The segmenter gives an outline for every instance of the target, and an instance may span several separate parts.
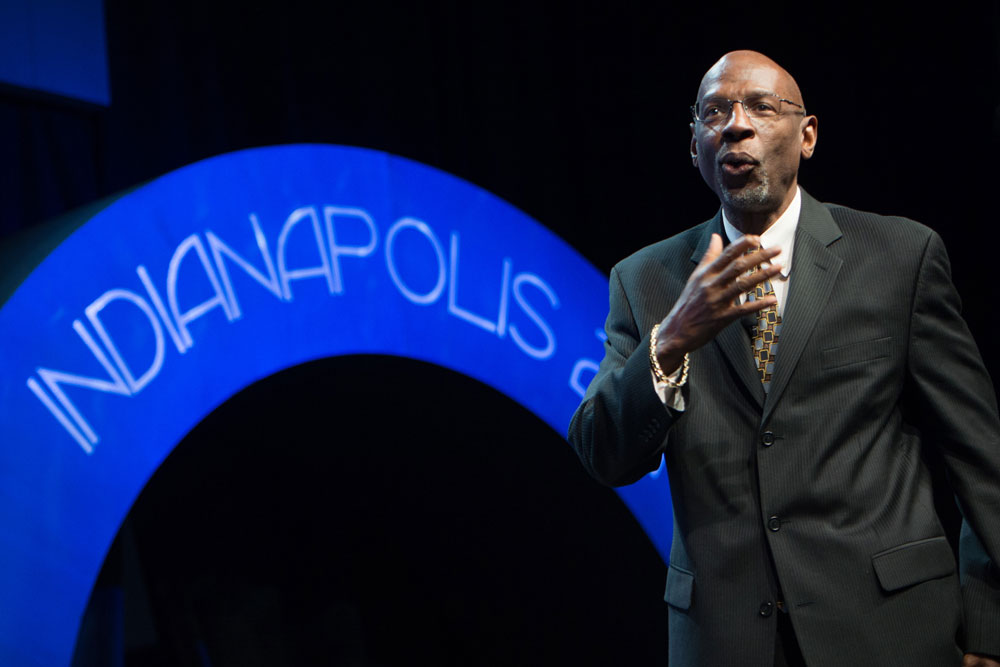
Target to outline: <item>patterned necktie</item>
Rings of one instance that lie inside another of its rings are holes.
[[[756,312],[756,320],[750,331],[751,339],[751,349],[764,390],[768,392],[774,369],[775,359],[777,351],[777,339],[780,333],[782,320],[778,314],[776,306],[772,305]],[[770,280],[765,280],[746,295],[746,300],[752,302],[775,293]],[[758,270],[760,266],[755,266],[750,272]]]

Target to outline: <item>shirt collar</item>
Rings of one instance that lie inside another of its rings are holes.
[[[762,248],[767,248],[777,246],[781,248],[781,253],[775,258],[782,263],[782,276],[787,278],[790,273],[795,234],[801,209],[801,190],[797,187],[793,200],[786,209],[779,217],[764,233],[760,235]],[[729,242],[733,242],[742,237],[743,233],[730,223],[723,209],[722,215],[725,232]]]

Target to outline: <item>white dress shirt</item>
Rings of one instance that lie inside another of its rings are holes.
[[[781,251],[774,259],[782,265],[781,273],[771,281],[777,300],[778,315],[782,315],[788,287],[788,279],[791,268],[795,234],[801,209],[801,191],[797,188],[793,200],[777,220],[760,236],[762,248],[780,247]],[[743,234],[729,222],[723,209],[722,216],[724,229],[730,244],[742,238]],[[747,294],[740,294],[741,303],[745,302]]]
[[[774,259],[782,266],[780,274],[771,280],[777,301],[777,309],[780,317],[783,313],[784,304],[786,300],[794,245],[794,239],[801,208],[801,191],[797,188],[792,202],[773,224],[760,236],[762,248],[780,247],[781,251]],[[651,372],[651,376],[656,391],[665,405],[682,412],[685,406],[682,392],[664,382],[659,382]],[[724,230],[730,243],[738,241],[744,234],[730,223],[723,210],[722,215]],[[681,367],[669,375],[670,380],[680,379]],[[740,294],[740,303],[746,302],[746,294]]]

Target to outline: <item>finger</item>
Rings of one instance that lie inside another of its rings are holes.
[[[759,246],[759,237],[755,236],[744,236],[729,244],[716,258],[708,270],[717,274],[722,272],[732,264],[736,260],[740,258],[748,251]]]
[[[776,256],[781,254],[782,250],[780,246],[772,246],[765,248],[757,248],[755,251],[743,256],[743,259],[745,259],[753,265],[760,264],[768,262]]]
[[[732,319],[736,319],[747,314],[752,314],[769,307],[777,305],[777,298],[773,295],[768,295],[758,299],[738,304],[734,304],[733,309],[735,315]]]
[[[736,276],[729,285],[725,286],[723,292],[727,299],[742,293],[749,292],[766,281],[774,278],[780,274],[782,270],[782,266],[776,263],[766,267],[762,267],[750,274],[742,273]]]
[[[714,283],[722,289],[728,289],[732,287],[733,283],[738,281],[744,291],[763,281],[764,277],[756,278],[754,274],[760,272],[770,272],[770,275],[775,275],[783,270],[780,262],[753,261],[754,254],[734,261],[721,273],[716,276]],[[775,252],[771,252],[769,259],[773,259]]]
[[[779,264],[781,261],[780,257],[783,249],[779,246],[773,246],[768,248],[761,248],[744,258],[755,265],[774,264],[776,259]]]
[[[783,270],[781,262],[762,263],[752,263],[755,256],[760,256],[756,253],[733,261],[723,272],[719,274],[711,281],[713,286],[727,295],[733,291],[742,292],[748,291],[765,280],[779,274]],[[779,251],[771,250],[762,256],[770,254],[772,258]]]
[[[719,255],[709,268],[708,272],[714,274],[721,274],[729,270],[732,277],[748,270],[755,265],[768,261],[775,256],[780,253],[780,247],[760,248],[760,237],[755,235],[746,235],[732,243]]]
[[[748,272],[756,267],[767,264],[772,265],[776,264],[772,260],[777,256],[781,254],[781,250],[780,246],[773,246],[769,248],[760,248],[748,254],[744,254],[733,260],[729,267],[729,271],[733,272],[737,275]]]
[[[772,295],[752,302],[738,303],[733,303],[726,309],[717,315],[717,320],[722,326],[738,320],[746,315],[752,315],[765,308],[776,305],[776,298]]]

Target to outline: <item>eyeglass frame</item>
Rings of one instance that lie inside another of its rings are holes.
[[[747,99],[754,97],[759,97],[768,96],[776,98],[780,102],[787,103],[799,108],[799,111],[785,112],[780,112],[776,115],[781,116],[790,114],[806,116],[807,115],[804,105],[795,102],[778,96],[777,94],[768,91],[755,93],[746,96],[741,100],[735,100],[727,98],[714,98],[712,99],[724,100],[729,103],[729,109],[726,115],[723,119],[723,123],[732,115],[734,106],[738,103],[743,107],[745,115],[752,120],[756,116],[749,112],[745,103]],[[698,117],[698,113],[697,108],[700,102],[696,102],[696,104],[690,106],[689,109],[692,115],[694,121],[712,129],[715,129],[704,120]]]

